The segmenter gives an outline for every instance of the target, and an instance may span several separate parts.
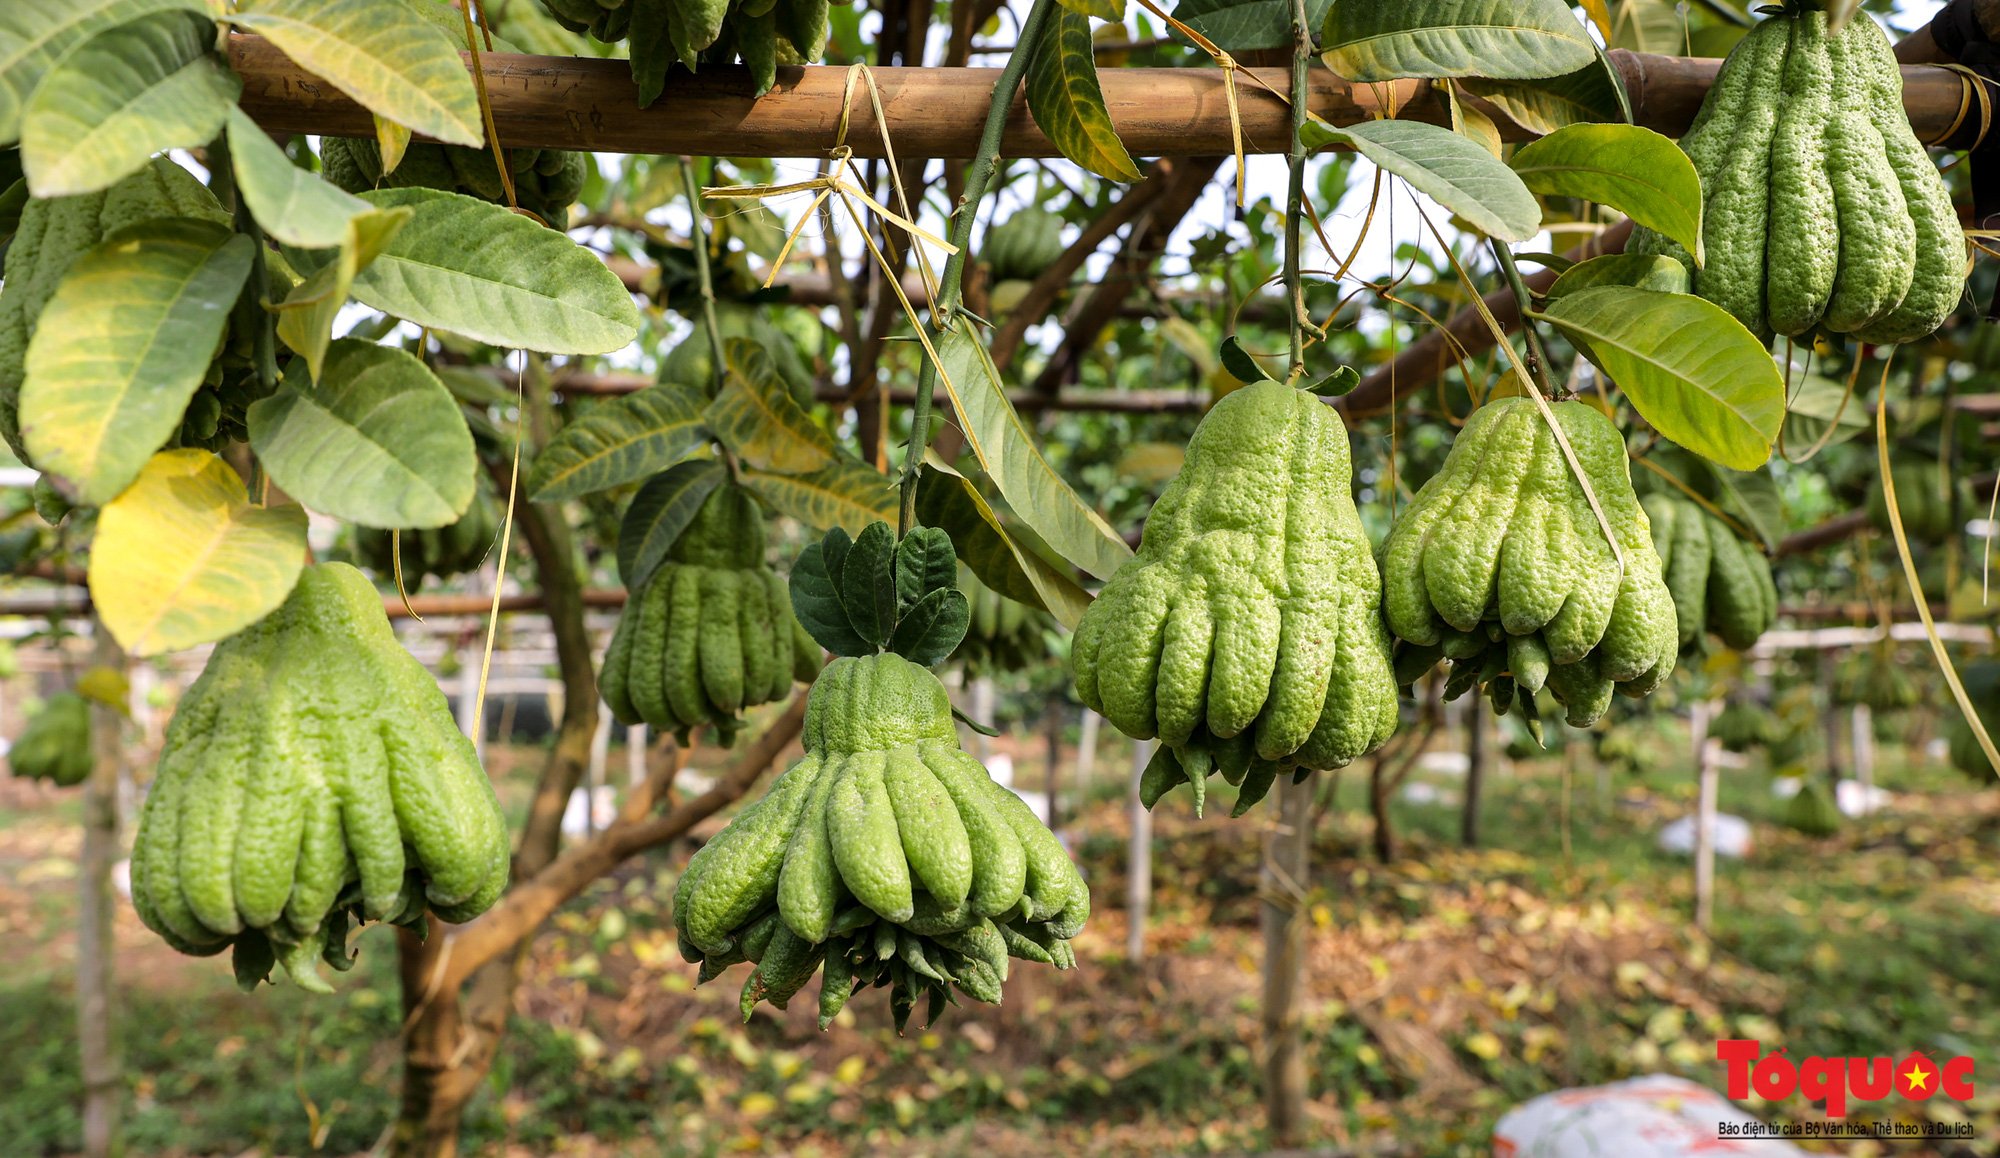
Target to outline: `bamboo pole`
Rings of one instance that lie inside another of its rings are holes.
[[[882,133],[867,99],[847,100],[847,69],[834,67],[779,68],[776,88],[754,100],[749,74],[741,67],[704,67],[698,74],[674,70],[661,99],[639,110],[627,62],[613,59],[547,57],[494,53],[481,58],[498,134],[505,145],[629,153],[785,157],[816,157],[837,144],[843,107],[852,105],[845,141],[859,156],[880,156]],[[1206,156],[1233,152],[1224,73],[1215,68],[1106,68],[1099,77],[1112,124],[1134,156]],[[889,135],[901,157],[971,157],[990,98],[995,69],[874,68]],[[372,138],[373,124],[367,110],[257,37],[230,36],[230,64],[244,82],[241,106],[272,132]],[[1638,124],[1675,136],[1689,124],[1719,67],[1719,60],[1619,52],[1609,54],[1626,82]],[[1309,106],[1314,113],[1339,126],[1387,115],[1445,124],[1448,112],[1425,81],[1354,85],[1325,70],[1314,69]],[[1287,151],[1287,109],[1270,93],[1287,87],[1285,68],[1239,69],[1238,91],[1245,151],[1262,155]],[[1956,122],[1962,101],[1959,75],[1933,65],[1905,65],[1905,107],[1921,140],[1935,140]],[[1017,98],[1006,125],[1001,154],[1010,158],[1058,156]],[[1511,140],[1527,136],[1496,110],[1494,120]]]

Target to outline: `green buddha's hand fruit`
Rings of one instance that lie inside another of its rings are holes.
[[[38,713],[32,717],[8,750],[7,758],[14,775],[47,780],[62,787],[74,786],[87,779],[92,768],[89,704],[83,696],[73,691],[62,691],[50,696]]]
[[[1627,252],[1670,254],[1689,267],[1693,289],[1759,335],[1803,335],[1820,328],[1878,344],[1908,343],[1936,331],[1962,297],[1966,271],[1966,241],[1947,185],[1906,118],[1899,65],[1878,23],[1862,13],[1835,33],[1824,10],[1800,3],[1754,27],[1730,54],[1682,145],[1702,181],[1705,197],[1702,237],[1706,263],[1698,270],[1687,251],[1643,226],[1635,231]]]
[[[253,986],[277,966],[305,989],[326,990],[312,964],[317,957],[347,968],[346,933],[350,923],[378,919],[419,926],[427,910],[452,923],[469,920],[493,905],[509,879],[509,841],[493,790],[432,676],[396,642],[373,584],[351,566],[331,563],[307,567],[284,605],[263,620],[220,644],[175,711],[141,818],[132,860],[132,894],[141,920],[183,953],[211,954],[233,946],[239,982]]]
[[[1707,631],[1716,634],[1730,649],[1747,650],[1776,621],[1777,593],[1769,561],[1757,546],[1743,540],[1724,522],[1694,502],[1675,494],[1657,493],[1646,495],[1642,503],[1651,520],[1653,539],[1677,613],[1679,644],[1686,652],[1701,648]]]
[[[1058,841],[1016,795],[994,783],[980,763],[960,749],[946,691],[931,672],[893,653],[834,659],[813,684],[802,735],[807,754],[693,857],[674,894],[674,916],[684,955],[703,964],[703,981],[742,959],[757,962],[742,993],[744,1016],[761,1000],[783,1007],[813,971],[821,971],[820,1009],[823,1028],[861,985],[889,984],[900,1025],[927,992],[934,1018],[954,989],[976,1000],[998,1002],[1010,954],[1067,967],[1075,962],[1068,945],[1089,916],[1089,891]]]
[[[621,724],[643,723],[685,737],[693,727],[712,725],[725,745],[733,739],[741,709],[784,698],[797,675],[815,668],[821,653],[798,628],[784,584],[764,563],[765,534],[761,509],[747,491],[731,483],[715,489],[668,553],[668,559],[629,600],[604,658],[601,695]]]
[[[396,532],[374,528],[357,528],[356,552],[363,564],[385,580],[393,576],[399,554],[404,590],[415,591],[427,575],[445,579],[475,570],[497,546],[499,526],[494,502],[481,490],[464,516],[446,527]]]
[[[1515,397],[1495,400],[1475,411],[1455,440],[1445,463],[1404,508],[1380,552],[1387,623],[1413,660],[1440,653],[1454,663],[1447,696],[1485,685],[1497,711],[1515,710],[1538,732],[1533,695],[1515,696],[1516,687],[1547,688],[1564,707],[1570,724],[1585,727],[1605,712],[1614,690],[1634,696],[1648,695],[1673,671],[1679,642],[1677,619],[1647,513],[1633,493],[1623,439],[1607,417],[1583,403],[1556,403],[1549,410],[1573,450],[1586,490],[1533,399]]]
[[[1137,555],[1110,580],[1077,627],[1072,654],[1078,697],[1131,737],[1161,739],[1165,789],[1186,778],[1200,796],[1205,775],[1216,770],[1241,783],[1254,762],[1266,787],[1277,770],[1337,768],[1380,745],[1398,725],[1398,706],[1388,644],[1380,616],[1381,580],[1352,500],[1348,432],[1337,414],[1314,396],[1269,380],[1242,388],[1215,405],[1189,443],[1185,465],[1151,511]]]

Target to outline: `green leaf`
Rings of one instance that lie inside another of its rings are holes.
[[[89,584],[94,608],[123,647],[135,656],[149,656],[219,640],[240,631],[279,607],[294,586],[306,561],[306,514],[295,504],[270,509],[251,505],[243,481],[223,460],[203,450],[179,449],[152,456],[133,484],[101,509],[90,555]]]
[[[837,656],[862,656],[874,654],[878,650],[856,632],[841,601],[839,588],[830,571],[839,561],[829,564],[827,548],[833,539],[830,533],[828,541],[807,544],[795,561],[789,577],[789,588],[795,617],[817,643]],[[845,545],[844,532],[841,545]]]
[[[932,456],[919,482],[917,501],[918,514],[925,524],[943,529],[951,536],[957,555],[980,581],[1001,594],[1027,606],[1043,608],[1072,630],[1092,599],[1074,580],[1015,538],[971,481]]]
[[[1488,235],[1506,241],[1525,241],[1540,231],[1541,211],[1532,193],[1509,167],[1470,139],[1440,127],[1416,121],[1384,120],[1366,122],[1342,129],[1312,116],[1300,134],[1309,148],[1337,144],[1349,146],[1383,169],[1400,178]]]
[[[10,143],[20,138],[22,112],[46,72],[70,49],[97,32],[154,12],[175,10],[206,13],[206,5],[199,0],[8,0],[0,5],[0,143]]]
[[[957,558],[950,536],[942,528],[918,527],[912,529],[896,547],[895,576],[897,615],[902,616],[917,602],[934,591],[957,586]]]
[[[419,359],[404,350],[351,338],[333,342],[316,386],[294,371],[273,395],[252,404],[248,412],[249,441],[274,482],[309,508],[362,526],[388,529],[443,527],[459,520],[474,498],[477,464],[472,437],[454,397]]]
[[[585,415],[562,428],[536,456],[527,477],[528,494],[536,502],[567,500],[646,478],[673,465],[707,437],[701,394],[674,385],[654,385],[625,396],[597,403]]]
[[[894,481],[877,471],[852,460],[839,459],[823,469],[805,474],[786,475],[746,467],[740,479],[773,509],[817,529],[841,527],[857,533],[874,521],[897,519],[898,507]]]
[[[872,645],[882,645],[888,641],[896,623],[897,592],[893,569],[896,544],[894,532],[886,522],[879,521],[869,525],[857,536],[840,564],[839,582],[841,602],[853,630]]]
[[[1690,289],[1687,268],[1676,260],[1662,255],[1622,254],[1601,255],[1575,264],[1564,270],[1550,286],[1546,295],[1551,300],[1579,291],[1604,286],[1626,286],[1662,292],[1684,294]]]
[[[1139,181],[1141,174],[1114,130],[1097,76],[1089,16],[1058,6],[1045,20],[1027,70],[1026,100],[1033,119],[1064,157],[1083,168],[1115,181]]]
[[[617,555],[620,574],[629,592],[640,592],[667,557],[668,551],[689,525],[707,498],[727,477],[727,469],[715,459],[682,461],[646,482],[634,496],[621,518]]]
[[[1532,315],[1553,323],[1626,394],[1640,414],[1664,437],[1719,464],[1737,470],[1751,470],[1765,463],[1784,417],[1784,385],[1769,351],[1742,325],[1718,307],[1694,296],[1610,286],[1579,291],[1550,303],[1546,313]]]
[[[240,108],[231,107],[227,118],[230,154],[237,190],[266,234],[282,244],[305,248],[333,248],[349,242],[352,219],[375,211],[369,204],[296,165]]]
[[[41,468],[73,479],[87,503],[102,505],[125,488],[178,427],[187,404],[204,378],[256,252],[251,240],[216,223],[184,218],[147,221],[114,234],[75,262],[45,307],[28,346],[18,417],[30,453]]]
[[[1124,0],[1060,0],[1064,7],[1078,14],[1111,22],[1122,22],[1124,18],[1125,6]]]
[[[422,187],[371,190],[360,197],[384,211],[407,207],[415,213],[376,259],[355,276],[351,293],[363,303],[421,326],[439,329],[489,344],[559,354],[602,354],[623,348],[638,335],[638,312],[624,286],[599,258],[564,235],[500,206],[467,196]],[[287,255],[302,273],[316,272],[331,259],[326,251],[288,250]]]
[[[1566,127],[1518,149],[1510,164],[1531,191],[1543,195],[1571,197],[1612,207],[1688,248],[1702,265],[1702,187],[1692,162],[1674,141],[1646,128],[1622,124],[1582,124]]]
[[[1325,62],[1337,73],[1352,81],[1371,82],[1407,78],[1441,78],[1473,75],[1504,79],[1552,77],[1572,72],[1596,60],[1591,40],[1563,0],[1338,0],[1326,15],[1322,35]]]
[[[969,626],[969,600],[956,586],[932,591],[921,599],[897,625],[888,649],[917,664],[928,667],[942,662],[952,653],[963,639]]]
[[[1209,39],[1224,50],[1233,53],[1266,49],[1289,48],[1293,42],[1294,7],[1292,0],[1182,0],[1174,9],[1174,17]],[[1325,17],[1330,0],[1306,0],[1308,25],[1316,29]]]
[[[1486,99],[1520,126],[1534,133],[1547,134],[1572,124],[1622,120],[1622,111],[1616,87],[1621,82],[1598,61],[1594,60],[1587,66],[1555,78],[1520,80],[1498,80],[1480,77],[1463,77],[1459,81],[1470,94]]]
[[[768,357],[754,343],[735,338],[725,345],[726,383],[708,405],[704,417],[711,432],[741,460],[757,468],[786,474],[801,474],[823,469],[838,460],[841,453],[832,439],[795,400]]]
[[[384,3],[379,0],[261,0],[253,10],[229,17],[239,28],[264,36],[304,69],[324,79],[375,114],[441,142],[476,147],[485,143],[477,93],[469,72],[454,42],[405,3]]]
[[[322,373],[323,363],[339,313],[345,307],[355,276],[381,253],[415,214],[410,208],[376,210],[371,208],[348,219],[344,237],[337,250],[323,258],[326,262],[291,290],[284,302],[276,306],[278,338],[305,358],[310,373],[316,378]],[[287,251],[296,256],[310,251],[294,250]]]
[[[1247,384],[1274,379],[1242,345],[1238,335],[1232,334],[1223,339],[1219,347],[1220,364],[1229,374],[1240,382]]]
[[[1340,366],[1333,372],[1308,387],[1309,392],[1322,397],[1342,397],[1349,393],[1359,385],[1361,380],[1360,373],[1350,366]]]
[[[43,198],[98,192],[143,168],[155,153],[205,144],[217,135],[237,98],[242,83],[211,56],[217,26],[198,13],[166,10],[99,32],[77,46],[49,69],[22,110],[21,159],[32,193]]]
[[[1043,457],[1034,438],[1008,400],[997,370],[979,337],[965,324],[937,338],[940,379],[954,401],[966,440],[1013,510],[1065,558],[1098,578],[1108,578],[1132,555],[1130,548],[1090,505],[1086,504]]]

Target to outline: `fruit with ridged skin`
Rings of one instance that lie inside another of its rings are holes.
[[[73,691],[62,691],[50,696],[6,752],[9,765],[16,776],[48,780],[57,786],[68,787],[82,783],[89,776],[92,766],[89,703],[84,697]]]

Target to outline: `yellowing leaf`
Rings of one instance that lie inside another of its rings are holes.
[[[368,204],[298,166],[239,108],[230,108],[228,120],[230,155],[238,191],[266,234],[283,244],[311,248],[332,248],[350,239],[349,224],[357,216],[374,211]]]
[[[113,235],[76,262],[42,313],[28,348],[19,415],[23,436],[38,466],[74,480],[87,503],[103,504],[119,493],[178,426],[188,402],[202,382],[256,251],[250,239],[212,222],[181,218],[148,221]]]
[[[242,481],[223,460],[203,450],[183,449],[158,453],[146,464],[136,481],[101,510],[89,565],[89,586],[95,609],[121,645],[135,656],[153,655],[220,640],[252,624],[280,605],[294,586],[306,560],[306,515],[300,507],[261,508],[250,504]]]
[[[375,114],[448,144],[477,146],[485,142],[477,94],[467,69],[454,43],[409,5],[378,0],[263,0],[250,11],[235,14],[230,20],[246,31],[262,35],[303,68],[324,79]]]
[[[894,480],[855,461],[842,458],[815,472],[788,475],[748,468],[741,473],[742,481],[772,508],[821,531],[838,525],[855,535],[877,521],[894,523],[898,515],[898,500]]]
[[[337,253],[293,289],[277,309],[277,337],[303,357],[313,378],[319,378],[332,336],[332,328],[347,300],[355,276],[382,252],[414,214],[410,208],[370,209],[348,219]]]
[[[157,151],[201,145],[214,138],[237,98],[241,82],[211,55],[216,25],[199,14],[168,10],[101,31],[76,47],[47,72],[27,103],[22,120],[21,161],[32,194],[43,198],[96,192],[141,169]]]
[[[1097,75],[1089,17],[1063,6],[1048,13],[1026,75],[1027,101],[1032,118],[1068,160],[1099,175],[1118,181],[1136,181],[1142,176],[1113,128]]]

